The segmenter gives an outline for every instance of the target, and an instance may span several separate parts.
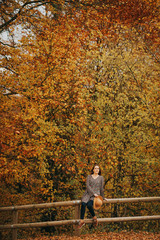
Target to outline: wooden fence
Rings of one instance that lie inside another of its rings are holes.
[[[68,201],[58,202],[48,203],[38,204],[22,205],[18,206],[2,207],[0,208],[0,212],[5,211],[12,211],[13,221],[13,223],[11,224],[4,225],[0,225],[0,230],[11,229],[12,229],[12,238],[13,240],[17,240],[17,230],[19,229],[30,228],[45,227],[54,226],[67,225],[71,225],[69,224],[75,225],[75,231],[78,236],[80,232],[77,228],[79,222],[80,214],[80,208],[81,200],[76,200],[74,201]],[[45,209],[46,208],[53,208],[58,207],[60,206],[74,206],[75,210],[74,219],[68,220],[54,221],[42,222],[26,223],[22,223],[18,224],[18,213],[20,210],[24,210],[41,208]],[[98,218],[98,222],[101,223],[108,222],[106,223],[113,222],[118,222],[137,221],[154,220],[158,220],[160,219],[160,215],[154,215],[150,216],[143,216],[127,217],[105,218]],[[113,199],[109,199],[106,201],[103,202],[105,203],[130,203],[147,202],[151,202],[160,201],[160,197],[144,197],[140,198],[127,198]],[[85,223],[92,223],[92,219],[85,219]]]

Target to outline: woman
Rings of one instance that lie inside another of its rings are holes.
[[[81,219],[78,228],[80,229],[85,224],[83,218],[84,220],[86,205],[89,210],[92,216],[93,220],[94,226],[97,226],[97,218],[95,215],[95,213],[93,207],[93,202],[95,197],[102,196],[104,200],[106,200],[104,197],[104,179],[101,175],[101,170],[99,166],[97,164],[93,166],[91,173],[92,174],[87,177],[86,186],[86,190],[82,197],[81,211],[81,215],[80,217]]]

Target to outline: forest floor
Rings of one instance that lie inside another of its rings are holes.
[[[160,233],[141,232],[136,232],[130,231],[132,232],[123,231],[122,232],[116,233],[113,232],[105,233],[100,232],[92,234],[83,234],[80,236],[76,236],[66,235],[47,237],[49,236],[43,236],[36,238],[27,238],[27,240],[93,240],[91,239],[96,240],[160,240]]]

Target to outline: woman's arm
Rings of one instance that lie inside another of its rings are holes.
[[[104,194],[104,177],[102,176],[101,188],[100,189],[100,194],[103,198],[104,199],[105,199]]]
[[[91,175],[87,176],[86,185],[87,191],[91,197],[92,195],[93,197],[94,193],[92,189],[89,184],[89,180],[90,176]]]

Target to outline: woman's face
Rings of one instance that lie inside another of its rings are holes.
[[[96,165],[93,170],[94,174],[99,174],[99,166]]]

